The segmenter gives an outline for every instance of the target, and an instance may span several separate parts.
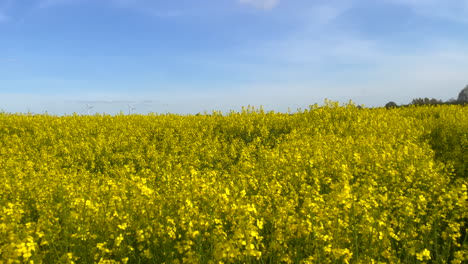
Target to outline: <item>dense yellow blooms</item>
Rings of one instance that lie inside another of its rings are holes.
[[[369,109],[327,102],[324,106],[314,106],[294,114],[267,112],[249,107],[238,113],[187,116],[171,115],[63,116],[0,114],[0,263],[268,263],[466,263],[468,259],[467,225],[468,213],[468,108],[459,106],[415,107],[395,109]]]

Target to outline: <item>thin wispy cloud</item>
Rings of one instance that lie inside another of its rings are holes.
[[[468,23],[468,0],[384,0],[389,3],[396,4],[409,7],[416,13],[422,15],[429,16],[441,19],[464,23]]]
[[[153,16],[155,16],[161,18],[176,18],[181,17],[185,15],[185,12],[184,12],[180,10],[163,10],[165,11],[157,10],[146,10],[146,12]]]
[[[324,4],[318,5],[312,8],[311,11],[311,17],[315,19],[318,22],[322,24],[331,22],[333,21],[342,15],[345,11],[349,9],[350,5],[348,4],[338,3],[340,4]]]
[[[269,10],[273,9],[274,8],[279,5],[280,1],[281,0],[240,0],[238,1],[242,4],[250,5],[260,9]]]

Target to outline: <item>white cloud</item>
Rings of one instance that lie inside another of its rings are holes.
[[[270,10],[279,5],[280,0],[240,0],[238,1],[242,4],[246,4],[251,5],[257,8],[266,10]]]
[[[463,23],[468,23],[468,0],[383,0],[386,2],[400,5],[409,7],[416,13],[427,16],[435,17],[441,19]]]
[[[307,100],[320,103],[325,98],[344,102],[349,99],[369,106],[382,105],[391,100],[400,103],[408,103],[415,97],[430,97],[446,100],[456,96],[468,81],[468,45],[462,41],[427,36],[427,46],[419,51],[394,49],[390,43],[348,33],[336,29],[328,31],[327,35],[318,37],[310,32],[297,33],[274,41],[258,43],[244,48],[239,57],[252,57],[259,61],[266,61],[265,65],[247,68],[249,72],[257,75],[257,83],[248,89],[250,98],[258,104],[274,103],[278,105],[292,105],[295,101],[304,104]],[[284,103],[278,102],[263,96],[267,95],[278,98]],[[283,83],[274,83],[275,78],[279,79]],[[245,65],[237,68],[246,69]]]
[[[317,21],[321,23],[328,23],[336,19],[344,13],[348,8],[347,6],[339,5],[321,5],[317,7],[313,10],[313,14]]]

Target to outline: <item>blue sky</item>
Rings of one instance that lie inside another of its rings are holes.
[[[350,100],[368,106],[383,105],[389,101],[405,104],[418,97],[432,97],[445,100],[457,97],[458,93],[468,82],[468,0],[175,0],[169,1],[147,0],[0,0],[0,109],[9,112],[46,112],[57,114],[86,113],[86,103],[95,107],[90,112],[117,113],[121,111],[128,112],[128,104],[133,105],[135,113],[168,112],[184,114],[215,110],[238,110],[244,105],[264,106],[267,110],[285,111],[289,109],[306,108],[311,104],[323,102],[325,98],[342,102]]]

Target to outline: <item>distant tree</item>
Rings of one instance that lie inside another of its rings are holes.
[[[468,85],[466,85],[464,89],[461,90],[458,96],[458,100],[456,100],[460,103],[468,103]]]
[[[427,98],[419,98],[413,99],[411,103],[409,104],[414,105],[420,106],[423,105],[435,105],[444,103],[440,100],[434,98],[430,99],[426,97]]]
[[[433,105],[442,104],[443,102],[442,100],[433,98],[429,100],[429,104]]]
[[[411,105],[423,105],[424,103],[424,99],[422,98],[416,98],[412,100],[410,104]]]
[[[399,107],[398,106],[395,102],[391,101],[389,102],[384,106],[388,109],[393,108]]]

